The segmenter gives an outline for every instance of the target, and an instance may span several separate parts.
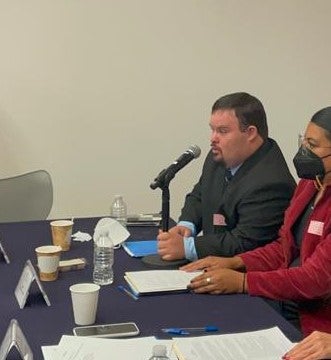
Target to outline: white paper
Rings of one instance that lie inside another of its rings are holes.
[[[51,360],[60,360],[58,356],[58,346],[55,345],[51,346],[41,346],[42,352],[44,359]]]
[[[15,295],[21,309],[25,308],[24,307],[29,294],[29,290],[32,282],[33,282],[35,278],[35,274],[30,265],[29,260],[28,260],[25,265],[24,267],[18,283],[15,289]]]
[[[178,360],[172,349],[172,340],[158,340],[153,337],[146,337],[131,339],[103,339],[88,337],[71,336],[65,335],[61,338],[59,345],[56,348],[52,347],[42,347],[44,358],[46,360],[110,360],[108,359],[117,360],[131,359],[140,360],[146,360],[150,358],[152,354],[153,345],[159,344],[166,345],[168,356],[170,360]]]
[[[139,293],[144,293],[157,292],[168,291],[185,290],[190,282],[189,281],[203,272],[187,272],[180,270],[149,270],[145,271],[141,271],[125,272],[125,278],[132,288]]]
[[[104,237],[109,238],[112,242],[114,246],[116,246],[120,244],[126,240],[130,235],[130,234],[125,227],[120,224],[119,222],[114,219],[110,218],[103,218],[98,221],[98,222],[95,228],[93,237],[94,241],[97,241],[100,237]]]
[[[15,289],[15,296],[18,302],[21,309],[23,309],[29,294],[29,290],[31,285],[34,280],[36,281],[38,286],[47,305],[51,306],[49,299],[40,281],[32,264],[30,259],[28,259],[23,269],[21,276],[17,285]]]
[[[293,345],[285,336],[277,326],[270,329],[249,332],[220,335],[213,335],[189,338],[178,338],[174,339],[175,349],[180,360],[269,360],[280,360],[282,357]]]

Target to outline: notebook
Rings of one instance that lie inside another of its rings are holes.
[[[154,254],[157,254],[157,240],[142,240],[138,241],[128,241],[124,242],[122,246],[123,246],[124,249],[130,256],[135,257],[141,257]]]
[[[190,280],[202,273],[202,271],[194,272],[187,272],[180,270],[147,270],[145,271],[138,271],[126,272],[124,277],[134,293],[137,295],[151,294],[156,293],[160,293],[179,292],[188,291],[187,286],[190,282]]]

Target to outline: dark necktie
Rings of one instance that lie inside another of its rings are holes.
[[[225,179],[226,183],[230,182],[233,176],[230,169],[226,169],[225,172]]]

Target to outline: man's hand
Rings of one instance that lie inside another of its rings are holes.
[[[183,238],[191,235],[191,231],[187,228],[183,226],[176,226],[172,228],[167,232],[160,232],[157,238],[158,242],[158,253],[163,260],[167,260],[169,261],[173,260],[184,259],[185,257],[184,242]]]
[[[173,234],[177,234],[182,236],[183,237],[187,237],[191,236],[191,230],[188,228],[184,226],[177,225],[173,227],[169,230],[169,233]]]
[[[192,290],[196,293],[224,294],[233,293],[243,293],[243,285],[245,278],[243,273],[239,272],[229,269],[219,269],[215,270],[207,271],[191,280],[189,287]]]
[[[208,256],[208,257],[195,261],[184,266],[180,268],[181,270],[188,271],[193,271],[206,269],[210,270],[218,268],[227,268],[226,264],[226,260],[229,258],[225,258],[213,256]]]

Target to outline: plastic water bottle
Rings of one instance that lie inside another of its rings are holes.
[[[167,355],[167,350],[165,345],[154,345],[153,348],[152,356],[148,359],[151,360],[169,360],[169,358]]]
[[[114,254],[114,247],[112,242],[110,238],[106,236],[102,236],[94,242],[94,262],[93,281],[95,284],[102,285],[107,285],[112,283],[114,276],[113,272]]]
[[[126,227],[127,221],[127,208],[126,204],[123,199],[122,195],[115,195],[114,201],[113,202],[111,206],[110,213],[111,217],[118,221],[120,223],[125,227]]]

